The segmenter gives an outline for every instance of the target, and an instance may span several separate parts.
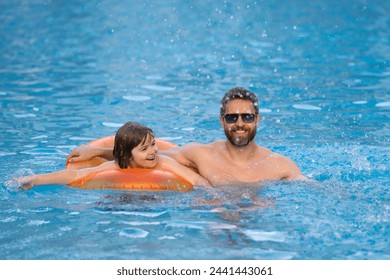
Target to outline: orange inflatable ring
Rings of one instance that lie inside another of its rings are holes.
[[[72,187],[86,189],[107,189],[120,190],[143,191],[190,191],[194,186],[189,182],[170,172],[160,170],[146,169],[140,169],[122,169],[108,170],[89,174],[81,178],[74,181],[69,184]]]
[[[119,169],[102,171],[89,174],[70,183],[71,187],[86,189],[106,189],[121,190],[144,191],[190,191],[194,186],[189,182],[178,176],[170,172],[160,170],[148,169],[142,169],[134,168],[132,169]],[[78,169],[96,166],[101,164],[107,160],[100,158],[93,158],[93,159],[86,161],[67,164],[67,169]],[[112,148],[114,144],[114,136],[107,136],[90,142],[86,145],[91,147]],[[162,150],[177,147],[177,145],[161,139],[156,139],[156,142],[160,150]]]

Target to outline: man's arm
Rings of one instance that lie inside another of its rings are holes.
[[[197,172],[198,168],[195,160],[196,156],[196,155],[200,150],[203,145],[199,143],[190,143],[184,145],[180,147],[170,149],[161,151],[159,153],[163,155],[165,155],[172,158],[182,165],[183,165],[192,169]]]
[[[167,170],[179,176],[188,181],[194,185],[203,186],[210,186],[210,184],[207,180],[191,169],[179,163],[171,157],[163,155],[159,155],[159,165],[163,169]]]
[[[96,143],[94,146],[84,145],[79,146],[72,151],[67,157],[66,163],[85,161],[89,160],[95,157],[100,157],[105,159],[109,161],[114,159],[113,155],[114,141],[114,136],[109,137],[105,137],[101,139],[110,138],[100,144],[100,147],[96,147]],[[156,142],[160,150],[164,150],[169,149],[173,147],[177,147],[177,145],[162,139],[156,138]]]
[[[74,149],[67,157],[66,161],[67,163],[84,161],[89,160],[95,157],[101,157],[108,160],[113,160],[113,148],[107,148],[93,147],[85,145],[81,145]]]
[[[309,181],[307,177],[303,175],[301,171],[294,161],[287,157],[279,155],[281,156],[279,157],[278,158],[278,165],[282,173],[281,179],[288,180]]]

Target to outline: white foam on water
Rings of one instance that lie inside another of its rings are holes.
[[[34,148],[37,146],[35,144],[32,144],[28,145],[23,145],[24,148]]]
[[[46,135],[41,135],[39,136],[33,137],[30,139],[41,139],[49,137]]]
[[[390,107],[390,101],[385,101],[387,102],[381,102],[376,104],[375,106],[378,107]]]
[[[369,102],[364,100],[360,100],[358,101],[354,101],[353,104],[362,105],[366,104]]]
[[[158,91],[173,91],[177,88],[173,87],[164,86],[154,85],[144,85],[141,87],[149,90]]]
[[[93,138],[83,137],[75,136],[74,137],[70,137],[69,139],[75,141],[90,141],[95,139]]]
[[[68,154],[62,151],[57,149],[43,148],[34,148],[36,149],[31,149],[20,152],[20,153],[34,155],[66,155]]]
[[[36,213],[44,213],[49,212],[53,210],[52,208],[46,207],[47,208],[35,209],[28,209],[27,212]]]
[[[41,225],[50,223],[50,221],[40,220],[32,220],[28,222],[28,225],[31,226],[39,226]]]
[[[162,80],[162,76],[156,75],[148,75],[144,77],[146,78],[144,79],[149,80]]]
[[[271,249],[266,250],[257,248],[255,249],[253,249],[253,253],[258,256],[259,256],[260,259],[269,259],[284,260],[288,260],[292,259],[297,256],[297,253],[293,252],[285,251],[279,251]]]
[[[28,113],[24,114],[14,114],[14,117],[17,118],[32,118],[36,117],[36,115],[31,113]]]
[[[138,221],[134,221],[132,222],[123,222],[123,224],[126,224],[134,226],[152,225],[159,225],[162,223],[158,222],[146,222]]]
[[[95,223],[98,225],[106,225],[111,223],[111,221],[100,221]]]
[[[213,222],[209,224],[209,227],[212,229],[216,230],[223,229],[227,229],[232,230],[230,229],[235,229],[238,227],[235,225],[224,223]]]
[[[14,216],[10,217],[8,217],[4,219],[2,219],[1,218],[0,223],[7,223],[16,221],[18,219]]]
[[[70,231],[73,229],[70,227],[66,226],[64,227],[60,227],[59,230],[66,232],[66,231]]]
[[[152,99],[148,96],[141,96],[133,95],[129,95],[127,96],[123,96],[123,99],[131,101],[138,101],[138,102],[142,101],[146,101]]]
[[[273,231],[269,232],[254,230],[244,230],[243,233],[253,240],[256,241],[267,241],[280,242],[284,242],[285,240],[285,233],[277,231]]]
[[[0,157],[5,156],[15,155],[17,153],[11,152],[4,152],[0,151]]]
[[[233,225],[225,223],[213,222],[195,221],[175,220],[167,223],[167,225],[168,225],[175,228],[182,228],[201,229],[208,228],[214,230],[231,229],[235,229],[238,227],[235,225]]]
[[[108,122],[103,122],[102,125],[108,127],[118,128],[122,126],[123,124]]]
[[[183,128],[180,130],[187,131],[193,131],[196,129],[193,127],[185,127],[187,128]]]
[[[159,240],[173,240],[178,239],[176,237],[172,236],[162,236],[157,239]]]
[[[258,112],[263,113],[270,113],[273,111],[270,109],[265,109],[263,108],[258,110],[260,111]]]
[[[55,148],[62,149],[73,149],[78,146],[72,145],[61,145],[59,146],[55,146]]]
[[[182,139],[182,136],[177,136],[179,137],[159,137],[160,139],[168,141],[178,140]]]
[[[306,110],[321,110],[321,108],[320,107],[306,104],[295,104],[294,103],[293,108],[297,109]]]
[[[119,233],[120,236],[122,236],[130,238],[144,238],[148,236],[149,234],[149,232],[139,228],[123,228]]]
[[[174,228],[184,228],[197,229],[201,229],[205,228],[206,225],[207,227],[207,222],[198,221],[194,221],[176,220],[172,220],[167,223],[168,226],[170,226]]]
[[[157,212],[145,212],[127,211],[115,211],[117,212],[113,212],[110,214],[117,215],[130,215],[135,216],[152,217],[158,217],[162,215],[167,213],[167,211]]]

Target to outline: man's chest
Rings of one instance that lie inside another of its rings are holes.
[[[200,165],[199,172],[202,176],[208,179],[212,185],[219,185],[235,183],[249,183],[253,182],[253,183],[265,180],[272,180],[279,179],[278,170],[274,168],[265,162],[259,162],[247,164],[241,164],[228,162],[221,159],[216,160],[212,161]]]

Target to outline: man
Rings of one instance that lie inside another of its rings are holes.
[[[228,91],[221,100],[220,121],[225,133],[227,139],[214,142],[209,144],[191,143],[185,145],[177,148],[161,151],[161,153],[170,156],[180,163],[193,169],[209,181],[214,186],[243,185],[256,185],[263,181],[272,180],[306,180],[297,166],[292,160],[279,154],[275,153],[264,147],[257,145],[254,141],[260,119],[258,104],[258,99],[254,93],[239,86]],[[93,156],[105,154],[105,157],[110,158],[112,153],[109,149],[104,151],[90,151],[89,155],[78,147],[67,158],[72,161],[83,160]]]

